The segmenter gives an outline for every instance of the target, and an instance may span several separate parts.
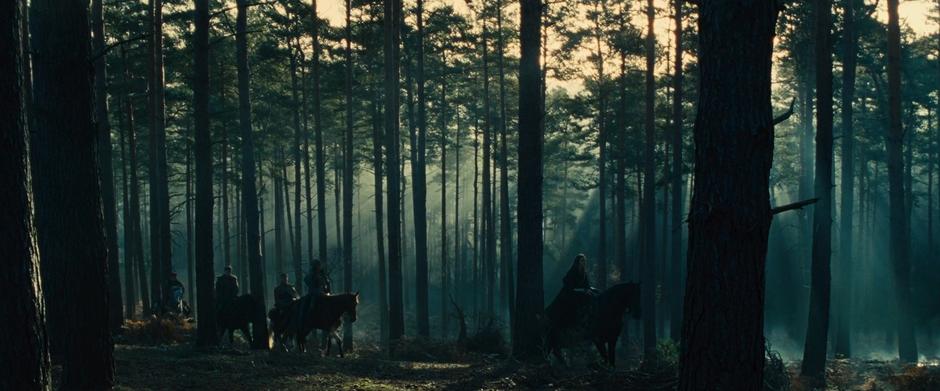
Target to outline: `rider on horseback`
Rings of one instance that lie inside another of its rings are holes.
[[[284,322],[286,313],[285,312],[292,302],[298,299],[299,295],[293,285],[289,281],[287,273],[280,273],[280,285],[276,287],[274,291],[275,305],[269,314],[273,324]]]
[[[216,291],[217,307],[221,308],[232,303],[238,295],[239,291],[239,286],[237,277],[233,275],[231,266],[227,264],[223,275],[217,277],[215,285]]]
[[[587,271],[586,258],[583,254],[579,254],[575,258],[574,262],[569,270],[563,278],[563,286],[561,290],[553,303],[547,308],[548,316],[556,326],[563,327],[572,326],[581,314],[579,310],[586,308],[590,303],[591,297],[595,296],[595,289],[591,287]]]
[[[188,305],[184,302],[183,298],[185,291],[183,284],[178,279],[177,272],[171,272],[164,288],[165,296],[165,300],[164,304],[165,312],[169,312],[179,314],[185,314],[188,310]]]

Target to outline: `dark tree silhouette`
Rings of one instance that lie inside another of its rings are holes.
[[[239,119],[242,141],[241,182],[242,198],[242,209],[244,216],[248,255],[250,286],[251,295],[261,304],[254,316],[252,327],[254,349],[267,349],[269,345],[265,306],[265,278],[262,260],[259,226],[259,212],[256,185],[254,137],[252,133],[250,90],[250,72],[248,62],[247,14],[248,4],[247,0],[237,0],[236,33],[236,56],[239,99]]]
[[[518,246],[527,250],[518,252],[517,275],[516,315],[514,324],[513,355],[519,359],[536,360],[542,357],[541,346],[542,342],[540,334],[532,331],[540,329],[544,302],[543,281],[543,222],[542,199],[543,173],[543,148],[544,136],[539,57],[541,41],[541,18],[543,5],[540,0],[521,0],[520,36],[521,52],[519,71],[519,135],[518,154],[528,158],[519,160],[518,225]]]
[[[212,188],[212,159],[209,108],[209,0],[195,0],[193,47],[194,47],[193,104],[195,135],[194,157],[196,169],[195,250],[197,288],[197,316],[199,320],[196,337],[196,345],[200,347],[215,346],[218,342],[218,336],[215,310],[212,232],[213,193]]]
[[[886,137],[887,166],[888,176],[890,228],[889,249],[895,279],[894,284],[897,303],[897,328],[899,359],[903,362],[916,362],[918,358],[916,341],[914,335],[910,298],[910,222],[906,207],[904,183],[904,163],[902,155],[904,132],[901,109],[901,46],[898,7],[899,0],[887,0],[888,17],[887,51],[889,128]]]
[[[33,218],[33,201],[31,196],[29,158],[27,143],[28,127],[26,113],[23,42],[20,30],[25,20],[22,1],[6,1],[0,7],[0,25],[7,26],[0,31],[0,106],[5,107],[0,112],[0,178],[0,202],[4,207],[4,213],[0,214],[0,254],[5,258],[0,264],[0,282],[5,288],[0,309],[0,318],[5,320],[0,327],[0,363],[0,388],[7,390],[49,390],[51,385],[51,370],[45,329],[43,293],[39,283],[39,255]]]
[[[385,86],[386,95],[385,104],[386,147],[388,174],[387,218],[389,247],[388,248],[389,297],[389,335],[390,345],[395,343],[404,335],[404,323],[402,295],[402,278],[401,225],[400,220],[401,204],[401,194],[398,190],[401,186],[399,166],[400,148],[399,95],[400,31],[402,12],[402,0],[384,0],[384,26]]]
[[[731,2],[715,0],[704,0],[699,3],[699,100],[694,131],[695,155],[695,181],[689,219],[688,273],[685,297],[680,359],[680,390],[725,389],[763,389],[764,341],[763,335],[764,268],[771,217],[769,194],[769,176],[773,151],[773,120],[771,110],[771,66],[774,30],[779,10],[776,2]]]
[[[30,150],[36,180],[33,184],[36,198],[36,217],[42,262],[43,288],[49,308],[49,337],[56,354],[62,358],[63,370],[61,387],[65,389],[109,389],[113,383],[113,345],[109,326],[107,249],[96,160],[96,130],[92,118],[93,94],[88,62],[91,54],[89,43],[90,34],[87,3],[38,0],[31,3],[30,25],[33,66],[32,112],[36,114],[31,124],[35,126]],[[61,162],[69,162],[69,170],[62,170]]]

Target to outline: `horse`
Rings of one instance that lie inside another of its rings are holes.
[[[228,331],[230,344],[234,343],[234,330],[240,330],[244,338],[251,344],[253,343],[252,336],[248,328],[249,324],[253,324],[257,313],[264,311],[262,304],[250,295],[247,294],[238,296],[228,303],[220,303],[217,312],[217,317],[220,340]]]
[[[590,296],[586,305],[575,309],[573,325],[558,325],[558,320],[549,320],[545,337],[546,350],[564,363],[564,359],[561,355],[561,348],[568,348],[587,341],[593,342],[598,352],[610,367],[615,367],[616,345],[623,326],[623,314],[628,311],[634,319],[640,319],[640,285],[636,283],[622,283],[613,286],[596,296]]]
[[[283,346],[282,340],[294,336],[300,353],[306,351],[306,337],[313,330],[321,330],[325,332],[323,343],[327,345],[326,356],[330,355],[333,340],[337,342],[341,357],[345,356],[341,338],[338,334],[338,330],[341,326],[343,321],[343,315],[347,315],[352,323],[357,320],[357,307],[359,303],[359,292],[330,295],[313,296],[308,294],[292,302],[284,311],[284,318],[277,322],[272,321],[272,327],[276,341]],[[311,300],[313,300],[313,311],[311,311]]]

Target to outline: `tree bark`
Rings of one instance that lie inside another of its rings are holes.
[[[24,77],[24,37],[20,30],[25,22],[24,5],[22,1],[9,1],[0,6],[0,25],[7,26],[0,31],[0,106],[5,107],[0,112],[0,170],[0,202],[4,207],[4,213],[0,214],[0,251],[5,259],[0,264],[0,284],[6,287],[0,311],[0,318],[5,319],[0,334],[0,363],[0,388],[11,390],[51,390],[51,369],[45,327],[45,308],[40,280],[40,256],[36,235],[30,173],[28,139],[29,127],[25,89],[28,82]]]
[[[886,139],[887,161],[889,189],[890,242],[889,247],[895,281],[894,285],[897,304],[897,322],[899,359],[903,362],[916,362],[918,358],[916,341],[914,337],[913,324],[910,300],[910,222],[906,207],[904,183],[904,163],[902,155],[904,132],[901,115],[901,44],[898,11],[898,0],[888,0],[888,30],[887,41],[888,63],[889,129]]]
[[[197,316],[199,320],[196,336],[196,347],[206,347],[217,345],[218,337],[215,310],[212,232],[212,213],[213,205],[211,137],[209,111],[209,66],[208,62],[209,46],[209,0],[195,0],[194,28],[194,71],[193,82],[195,137],[194,155],[196,171],[195,249],[198,311]]]
[[[417,0],[416,7],[416,59],[417,65],[416,74],[417,96],[417,143],[410,146],[416,151],[412,153],[412,160],[413,217],[415,234],[416,298],[416,312],[418,335],[425,336],[430,336],[428,298],[428,283],[429,279],[427,250],[426,159],[426,141],[427,133],[425,79],[424,68],[424,0]]]
[[[346,118],[343,148],[344,148],[343,183],[343,287],[346,292],[352,292],[352,271],[353,225],[352,219],[354,192],[353,194],[354,162],[353,107],[352,85],[353,81],[352,38],[352,27],[351,22],[352,4],[351,0],[346,0],[345,53],[345,110]],[[347,317],[343,323],[343,343],[344,349],[353,349],[353,333],[351,320]]]
[[[312,38],[314,49],[312,63],[314,83],[313,87],[315,142],[315,159],[318,227],[318,255],[320,260],[325,262],[327,258],[326,198],[325,169],[322,128],[320,86],[320,60],[321,44],[319,38],[319,29],[320,23],[317,13],[317,0],[312,0],[312,13],[313,21]],[[387,2],[392,0],[382,0]]]
[[[684,97],[683,51],[682,38],[683,32],[684,0],[674,0],[674,31],[675,49],[673,83],[673,101],[672,168],[672,212],[669,230],[671,234],[671,284],[673,295],[671,306],[670,336],[675,341],[679,341],[681,337],[682,299],[681,291],[684,284],[684,272],[681,260],[682,252],[682,241],[683,189],[682,132],[684,119],[683,114],[683,101]]]
[[[404,334],[404,322],[402,300],[402,289],[400,203],[401,198],[398,190],[400,186],[399,157],[399,95],[400,27],[402,12],[402,0],[384,0],[384,26],[385,86],[386,95],[385,104],[385,117],[388,178],[388,232],[389,246],[388,253],[389,271],[389,341],[391,349]]]
[[[94,119],[97,130],[97,158],[99,166],[99,176],[109,257],[109,272],[108,276],[109,298],[109,319],[112,332],[119,332],[123,324],[124,320],[120,275],[117,227],[116,201],[113,168],[111,137],[111,128],[108,116],[107,87],[106,56],[103,52],[105,44],[102,0],[93,0],[91,8],[92,24],[92,53],[101,53],[94,62]]]
[[[49,339],[62,357],[63,370],[61,388],[66,389],[104,389],[113,386],[113,343],[109,329],[108,254],[96,157],[96,132],[92,111],[94,99],[88,61],[90,53],[89,40],[90,35],[87,3],[38,0],[31,3],[31,47],[37,55],[33,56],[33,128],[30,150],[36,180],[33,184],[36,203],[36,224],[42,261],[41,265],[43,288],[49,308]],[[62,162],[68,162],[69,170],[62,170]]]
[[[824,385],[829,324],[831,285],[831,271],[830,267],[831,255],[833,164],[833,117],[831,37],[831,0],[814,0],[815,27],[816,93],[816,135],[815,196],[820,200],[814,205],[811,289],[810,294],[810,304],[801,373]]]
[[[513,323],[515,301],[513,283],[513,267],[512,263],[513,255],[511,224],[512,218],[509,203],[508,158],[507,130],[506,87],[504,64],[503,19],[502,0],[496,0],[497,22],[497,63],[499,82],[500,108],[500,120],[499,124],[500,138],[499,168],[500,172],[499,198],[500,212],[500,256],[502,293],[509,316],[509,324]]]
[[[150,218],[151,258],[152,270],[151,281],[152,300],[164,303],[162,288],[171,271],[171,240],[166,149],[165,96],[163,55],[163,0],[150,0],[151,24],[151,47],[150,110],[150,165],[149,169],[150,189]]]
[[[605,55],[602,50],[601,42],[603,38],[602,20],[606,15],[606,9],[601,1],[595,1],[594,6],[595,15],[594,19],[594,36],[596,43],[596,55],[597,87],[596,95],[598,106],[598,115],[597,119],[599,156],[598,163],[598,198],[599,202],[598,215],[599,220],[598,225],[599,229],[598,238],[597,260],[598,270],[596,283],[599,289],[606,289],[608,276],[607,243],[607,168],[608,152],[607,148],[606,111],[606,98],[604,65]]]
[[[655,10],[652,0],[647,0],[646,74],[645,101],[645,146],[643,175],[644,179],[642,216],[643,224],[643,255],[641,259],[642,302],[643,310],[643,337],[644,358],[648,360],[652,359],[656,349],[656,310],[655,305],[656,283],[655,246],[656,242],[655,225],[655,159],[653,155],[655,150],[655,120],[654,116],[655,82],[654,76],[655,60],[655,34],[654,30]]]
[[[513,354],[516,358],[531,361],[543,358],[541,350],[542,341],[539,333],[531,332],[540,328],[544,303],[543,280],[543,239],[542,226],[543,222],[542,199],[543,173],[543,147],[544,137],[543,116],[544,110],[541,104],[541,96],[539,54],[541,41],[542,0],[521,0],[520,42],[521,52],[519,71],[519,132],[518,155],[527,157],[519,160],[518,175],[518,246],[527,250],[518,252],[517,277],[516,315],[514,325]]]
[[[703,0],[698,7],[700,92],[694,131],[695,153],[693,197],[689,217],[688,273],[684,307],[679,390],[758,389],[763,388],[764,342],[763,332],[764,300],[764,270],[770,221],[769,178],[773,149],[773,118],[771,108],[771,70],[774,30],[779,10],[775,2],[750,3]]]
[[[241,184],[241,201],[245,224],[245,232],[246,246],[250,271],[250,291],[256,302],[260,304],[253,315],[254,319],[252,326],[253,341],[252,349],[269,349],[265,304],[264,270],[261,257],[259,223],[254,150],[254,138],[252,132],[250,92],[250,73],[248,61],[247,22],[248,0],[237,0],[236,33],[236,55],[239,98],[239,121],[242,139]]]
[[[855,89],[858,45],[855,24],[855,15],[857,0],[843,0],[843,14],[842,53],[843,59],[841,113],[842,142],[841,149],[840,232],[839,264],[836,283],[836,304],[839,309],[835,318],[836,325],[833,351],[836,357],[851,357],[851,323],[853,296],[853,245],[855,174],[854,130],[853,107],[855,96]]]

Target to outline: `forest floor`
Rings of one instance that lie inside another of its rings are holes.
[[[115,383],[118,390],[380,390],[502,390],[511,389],[671,390],[677,386],[676,365],[666,362],[653,368],[640,366],[637,359],[622,360],[616,370],[606,369],[589,348],[569,354],[570,365],[525,365],[499,354],[470,353],[454,344],[410,339],[401,344],[395,357],[391,358],[372,343],[359,343],[355,350],[344,357],[324,357],[315,352],[252,351],[238,336],[234,344],[224,343],[221,347],[209,350],[197,350],[191,343],[191,330],[150,330],[142,333],[117,337],[115,349]],[[890,361],[862,360],[830,360],[827,370],[828,390],[897,391],[940,390],[940,360],[905,366]],[[799,376],[799,362],[785,363],[771,359],[765,372],[766,390],[811,390]],[[675,349],[666,346],[668,361],[674,361]]]

